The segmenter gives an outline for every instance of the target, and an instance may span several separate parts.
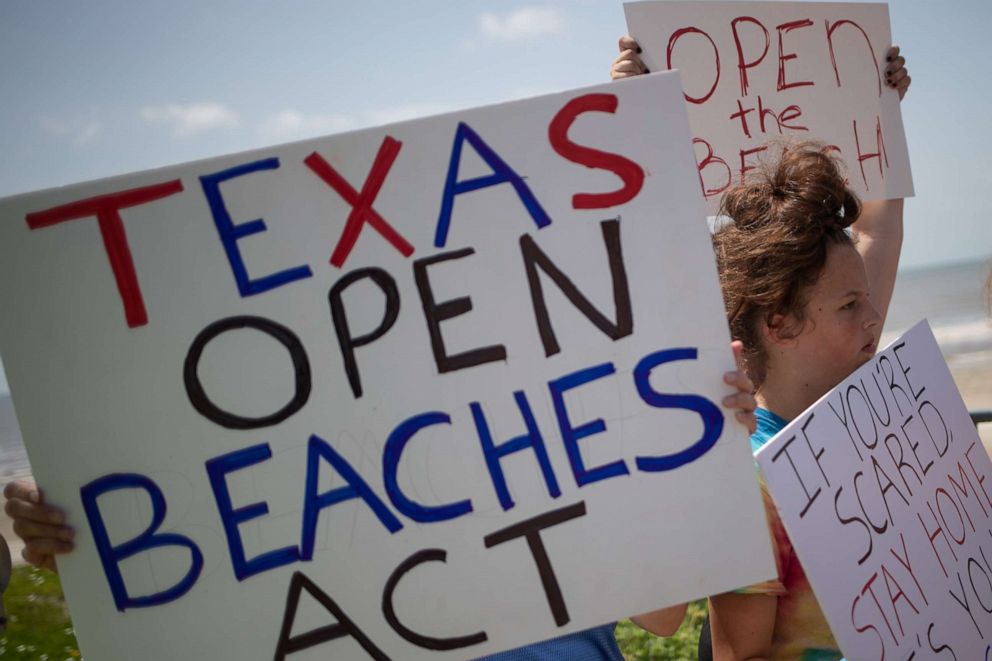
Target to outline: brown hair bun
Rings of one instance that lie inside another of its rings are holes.
[[[747,183],[728,190],[721,199],[720,214],[731,219],[714,233],[713,239],[731,334],[745,344],[744,355],[752,380],[761,384],[766,357],[760,332],[761,322],[776,328],[780,334],[798,333],[802,327],[810,288],[816,283],[825,264],[829,245],[836,243],[854,244],[847,228],[858,219],[861,208],[858,198],[846,185],[837,159],[820,143],[802,142],[772,146],[773,158],[764,160]],[[783,318],[798,325],[783,328]]]
[[[778,156],[774,160],[764,159],[752,174],[748,183],[727,190],[721,201],[720,214],[732,218],[737,226],[743,229],[760,227],[768,223],[798,223],[804,226],[821,224],[827,229],[843,229],[854,223],[860,213],[860,201],[847,186],[837,159],[826,151],[826,147],[815,141],[772,145]]]

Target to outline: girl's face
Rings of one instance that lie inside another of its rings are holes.
[[[868,282],[862,259],[854,247],[846,244],[833,244],[829,249],[825,266],[819,279],[813,288],[806,310],[806,320],[802,332],[790,340],[780,341],[777,353],[797,387],[807,390],[812,397],[818,398],[835,386],[874,355],[881,330],[881,316],[869,299]]]

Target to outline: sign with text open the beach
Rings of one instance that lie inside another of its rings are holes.
[[[992,465],[927,323],[921,322],[878,354],[785,428],[756,455],[777,509],[837,641],[847,659],[986,658],[992,638]]]
[[[472,658],[769,578],[775,570],[745,431],[721,408],[723,372],[734,368],[677,74],[665,74],[213,159],[0,200],[0,347],[35,474],[52,502],[66,508],[78,548],[59,563],[83,654],[98,659]]]
[[[883,3],[693,2],[648,1],[624,3],[628,31],[643,49],[642,58],[651,71],[681,70],[701,185],[710,214],[715,213],[722,191],[745,180],[758,165],[769,140],[814,139],[837,151],[846,164],[849,184],[863,200],[912,197],[913,186],[898,93],[884,84],[885,57],[891,41],[888,7]]]

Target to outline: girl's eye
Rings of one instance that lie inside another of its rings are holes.
[[[843,310],[849,310],[853,309],[856,303],[856,301],[852,300],[847,303],[840,308]]]

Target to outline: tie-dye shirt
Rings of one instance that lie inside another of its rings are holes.
[[[763,478],[759,473],[761,492],[771,533],[778,571],[778,579],[750,586],[739,591],[746,594],[764,594],[778,597],[770,660],[837,661],[842,656],[772,501]],[[772,412],[758,408],[756,412],[757,428],[751,437],[752,453],[756,451],[789,423]]]

